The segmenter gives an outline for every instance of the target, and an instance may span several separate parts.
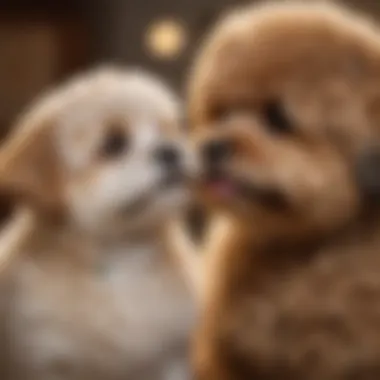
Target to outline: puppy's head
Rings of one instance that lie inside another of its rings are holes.
[[[179,128],[179,105],[176,99],[160,81],[146,74],[108,69],[102,69],[75,79],[41,100],[21,121],[5,144],[1,153],[0,190],[5,194],[14,197],[16,202],[23,202],[48,215],[58,215],[66,217],[79,228],[98,234],[136,233],[147,228],[157,228],[167,216],[176,211],[186,202],[186,156]]]
[[[189,101],[191,120],[205,169],[201,185],[201,193],[208,203],[231,212],[246,224],[255,219],[264,230],[268,221],[269,231],[296,232],[319,229],[331,231],[350,221],[363,211],[365,205],[380,198],[378,184],[380,169],[378,162],[380,148],[379,134],[380,66],[380,35],[371,24],[346,10],[331,5],[284,2],[280,4],[272,3],[244,9],[229,16],[219,24],[206,42],[195,65],[191,80]]]

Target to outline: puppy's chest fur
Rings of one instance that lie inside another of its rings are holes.
[[[198,344],[198,358],[202,363],[198,379],[243,380],[247,379],[338,380],[371,380],[380,378],[380,238],[366,236],[364,241],[354,237],[346,242],[338,242],[336,246],[324,248],[310,257],[299,257],[293,261],[279,255],[287,252],[279,252],[272,258],[259,258],[249,266],[246,261],[243,267],[235,268],[236,274],[231,276],[221,304],[213,306],[217,315],[210,316],[200,333]]]
[[[147,379],[170,380],[172,375],[181,380],[185,377],[185,359],[188,335],[192,322],[193,312],[189,298],[179,278],[153,246],[147,245],[132,247],[116,247],[103,252],[89,265],[45,257],[37,257],[32,253],[18,265],[13,282],[13,300],[8,309],[9,341],[13,376],[17,379],[66,379],[70,380],[103,379]]]

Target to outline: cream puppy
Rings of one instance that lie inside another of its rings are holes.
[[[190,160],[182,140],[179,127],[179,105],[176,99],[159,80],[149,75],[112,69],[100,69],[69,82],[39,101],[19,122],[0,153],[0,191],[25,209],[19,212],[20,236],[15,239],[15,227],[10,228],[9,244],[0,244],[2,258],[0,326],[2,367],[0,373],[1,380],[129,380],[181,380],[187,378],[187,342],[194,316],[193,305],[170,250],[166,235],[166,222],[181,213],[188,200],[187,181],[189,177]]]

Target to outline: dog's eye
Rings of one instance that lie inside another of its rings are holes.
[[[272,132],[284,134],[292,132],[292,124],[281,102],[274,100],[269,102],[265,104],[262,110],[262,114],[269,128]]]
[[[118,156],[125,152],[128,147],[128,138],[125,133],[122,129],[113,129],[115,130],[110,130],[106,136],[101,149],[101,153],[103,157],[109,158],[113,158]]]
[[[216,105],[212,107],[210,111],[210,118],[215,121],[219,121],[223,120],[227,117],[229,113],[229,109],[227,107],[220,105]]]

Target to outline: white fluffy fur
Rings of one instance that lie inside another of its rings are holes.
[[[154,157],[154,151],[165,142],[182,144],[178,131],[179,106],[174,96],[155,78],[141,74],[106,69],[78,78],[39,101],[16,127],[16,134],[36,133],[45,120],[53,120],[53,143],[61,169],[65,169],[65,180],[62,186],[66,216],[65,221],[57,224],[47,221],[34,208],[19,219],[19,235],[11,229],[7,233],[0,248],[7,265],[2,272],[0,331],[5,333],[0,345],[4,362],[0,368],[0,379],[5,380],[181,380],[188,378],[187,359],[187,343],[194,316],[194,309],[188,292],[168,251],[161,229],[170,218],[178,214],[187,201],[188,195],[184,184],[162,189],[156,187],[164,174]],[[114,120],[124,127],[130,138],[130,148],[114,160],[102,161],[98,154],[105,131]],[[144,193],[151,194],[148,202],[136,215],[120,212]]]

